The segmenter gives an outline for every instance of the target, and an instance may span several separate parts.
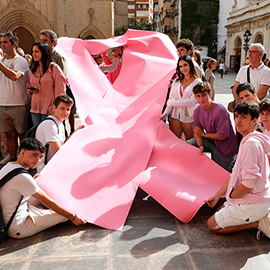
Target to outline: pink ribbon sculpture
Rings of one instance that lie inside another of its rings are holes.
[[[60,38],[57,46],[67,59],[69,64],[69,80],[74,93],[81,121],[87,124],[85,128],[74,133],[43,170],[38,180],[38,184],[53,198],[64,206],[84,217],[87,221],[109,229],[121,229],[125,222],[137,190],[139,186],[184,223],[190,221],[197,211],[208,197],[218,190],[227,178],[228,173],[204,155],[200,155],[199,150],[178,139],[168,128],[163,121],[159,120],[166,96],[168,83],[175,70],[177,61],[176,49],[168,37],[160,33],[130,30],[122,36],[105,40],[81,40],[69,38]],[[127,45],[123,55],[121,73],[112,86],[103,72],[99,68],[91,56],[110,48]]]

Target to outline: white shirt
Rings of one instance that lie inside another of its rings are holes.
[[[18,204],[22,196],[24,196],[22,201],[10,228],[17,228],[22,224],[29,214],[28,210],[27,202],[31,196],[40,190],[36,182],[30,174],[22,173],[15,176],[0,188],[0,202],[4,219],[6,225],[12,215]],[[23,167],[18,164],[9,163],[0,170],[0,179],[4,177],[7,173],[16,168]]]
[[[262,85],[270,86],[270,69],[267,67],[262,63],[259,67],[254,69],[250,68],[250,83],[252,84],[258,94],[260,87]],[[239,71],[235,80],[241,84],[247,82],[247,70],[248,66],[243,66]]]
[[[64,143],[66,138],[65,136],[65,132],[64,125],[57,118],[53,116],[49,116],[48,118],[52,118],[56,121],[55,122],[51,120],[46,120],[40,123],[36,131],[36,139],[38,139],[44,146],[49,142],[59,142],[62,144]],[[37,172],[40,172],[43,168],[45,166],[44,161],[45,163],[45,153],[44,155],[37,167]],[[52,158],[54,154],[53,150],[49,147],[47,158],[47,162],[48,161]],[[56,122],[58,126],[58,129],[55,123]],[[58,131],[59,128],[59,133]]]
[[[25,105],[29,102],[27,101],[26,86],[27,80],[29,67],[27,62],[24,58],[17,54],[16,54],[14,58],[10,59],[6,59],[5,57],[1,58],[1,62],[10,69],[15,71],[19,71],[22,75],[17,81],[13,81],[4,75],[3,72],[0,72],[0,83],[1,87],[0,96],[0,106],[18,106]]]

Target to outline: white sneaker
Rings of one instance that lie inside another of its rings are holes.
[[[11,159],[9,152],[4,158],[4,160],[3,158],[0,162],[1,165],[4,165],[8,163]]]
[[[258,230],[259,230],[257,234],[257,238],[259,241],[260,237],[259,235],[261,230],[262,234],[263,232],[270,240],[270,219],[269,221],[270,216],[269,216],[270,214],[267,215],[263,218],[259,220]]]

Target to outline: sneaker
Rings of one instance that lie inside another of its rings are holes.
[[[4,157],[5,158],[1,160],[0,163],[2,165],[4,165],[8,163],[11,159],[10,154],[8,154]]]
[[[260,232],[262,232],[264,234],[270,239],[270,222],[269,217],[270,219],[270,214],[267,215],[263,218],[259,220],[258,230],[257,237],[258,241],[260,238]]]

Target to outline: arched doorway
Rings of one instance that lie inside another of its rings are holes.
[[[26,29],[22,27],[18,27],[13,31],[17,36],[19,39],[19,47],[24,48],[22,49],[26,52],[25,53],[31,54],[31,48],[35,41],[34,38],[30,32]]]
[[[242,42],[239,36],[236,40],[235,44],[236,58],[235,68],[235,72],[238,72],[240,68],[241,62],[241,56]]]
[[[91,39],[96,39],[93,35],[89,35],[85,38],[86,40]]]
[[[255,36],[254,43],[259,43],[263,45],[263,36],[260,34],[258,34]]]
[[[234,69],[236,73],[238,72],[240,68],[241,56],[242,42],[240,37],[237,37],[235,40],[235,47],[234,45],[235,54],[230,56],[230,69]]]

